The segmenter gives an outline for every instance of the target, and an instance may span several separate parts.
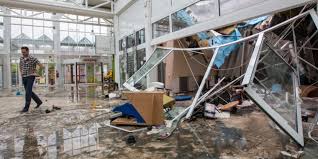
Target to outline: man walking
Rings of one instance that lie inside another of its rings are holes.
[[[37,104],[36,108],[39,108],[42,103],[41,99],[32,91],[33,86],[36,75],[36,66],[39,65],[42,69],[43,67],[43,66],[39,61],[38,59],[29,55],[29,48],[27,47],[22,47],[21,50],[22,56],[20,59],[20,70],[22,77],[23,84],[25,89],[25,105],[22,111],[22,113],[28,112],[31,102],[31,97]]]

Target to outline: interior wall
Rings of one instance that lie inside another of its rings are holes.
[[[121,38],[128,35],[132,34],[135,31],[137,31],[143,28],[144,28],[145,22],[146,21],[145,17],[145,13],[144,0],[135,0],[137,1],[125,11],[121,14],[119,16],[119,37]]]
[[[166,84],[166,88],[171,90],[176,93],[180,92],[179,83],[179,78],[182,77],[189,77],[188,80],[188,89],[189,91],[193,91],[197,89],[198,88],[196,83],[189,68],[184,56],[183,55],[182,51],[174,51],[166,60],[166,79],[165,77]],[[191,58],[187,52],[184,52],[185,55],[191,68],[193,73],[197,80],[198,84],[201,84],[199,80],[203,77],[206,70],[206,67],[201,64],[203,64],[207,65],[203,57],[204,56],[198,55],[199,54],[193,56],[198,60],[196,61],[192,59]],[[205,52],[205,56],[208,61],[211,59],[212,52]],[[176,41],[172,43],[174,45],[171,47],[181,47],[178,43],[177,41]],[[196,62],[199,61],[200,63]]]

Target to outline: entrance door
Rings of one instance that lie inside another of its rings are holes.
[[[86,75],[85,71],[86,73],[86,68],[85,64],[77,64],[77,70],[76,68],[77,74],[77,79],[78,83],[86,83]]]
[[[87,83],[95,83],[95,72],[94,63],[87,63],[86,66],[86,71],[87,79]]]
[[[65,76],[64,81],[65,84],[73,84],[75,83],[74,78],[75,80],[75,71],[74,64],[67,64],[64,66],[65,70],[64,75]]]

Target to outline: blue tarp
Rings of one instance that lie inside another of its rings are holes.
[[[245,20],[245,24],[243,25],[239,25],[238,28],[241,28],[253,25],[255,25],[262,22],[268,18],[270,16],[264,16],[260,17],[246,21]]]
[[[136,119],[137,123],[145,123],[144,119],[143,118],[135,108],[132,104],[128,103],[124,103],[126,104],[120,105],[118,106],[113,109],[113,112],[121,112],[123,116],[127,116],[134,117]]]
[[[181,96],[176,96],[175,99],[177,101],[182,101],[191,100],[192,98],[192,96],[180,95]]]
[[[184,10],[181,10],[176,13],[176,14],[179,19],[184,22],[189,26],[196,24],[194,23],[194,19]],[[208,33],[202,32],[198,33],[197,34],[200,39],[200,40],[204,40],[209,38],[210,37],[206,34]]]
[[[210,46],[219,45],[220,45],[232,42],[241,39],[241,34],[238,29],[235,29],[230,35],[224,36],[222,35],[216,36],[209,40],[209,42]],[[233,44],[223,47],[219,48],[219,49],[218,53],[214,62],[214,66],[215,64],[219,69],[223,64],[224,62],[226,57],[230,55],[237,47],[238,49],[239,44]]]
[[[241,39],[241,34],[237,28],[236,28],[234,32],[230,35],[224,36],[222,35],[214,37],[210,39],[209,38],[208,34],[206,32],[202,32],[198,33],[197,34],[200,40],[204,40],[208,39],[209,41],[210,46],[217,45],[225,44],[231,42]],[[219,69],[223,64],[224,62],[226,57],[230,55],[239,45],[240,44],[233,44],[228,46],[219,48],[219,51],[217,56],[214,62],[214,66],[215,64]],[[179,19],[184,22],[189,26],[194,25],[195,23],[193,18],[184,10],[179,10],[176,14]],[[248,26],[257,24],[267,19],[269,17],[267,16],[263,16],[261,17],[246,21],[244,25],[238,26],[238,28],[240,28]]]

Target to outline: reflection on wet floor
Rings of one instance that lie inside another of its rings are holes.
[[[98,133],[98,128],[100,128],[100,124],[95,123],[87,126],[78,127],[74,128],[63,128],[62,130],[53,132],[49,134],[43,134],[39,132],[34,132],[34,127],[26,126],[24,132],[19,132],[11,137],[4,140],[0,140],[0,159],[9,158],[53,158],[51,159],[57,158],[62,155],[67,156],[75,156],[80,154],[84,152],[87,153],[95,151],[98,149],[98,142],[99,138]]]
[[[75,103],[81,102],[87,104],[91,103],[96,102],[95,99],[102,95],[101,87],[99,86],[85,86],[83,87],[72,87],[68,88],[70,89],[68,97],[69,101]]]
[[[158,140],[158,135],[147,135],[145,131],[133,134],[138,142],[134,145],[126,145],[126,140],[128,133],[107,127],[109,116],[105,111],[96,111],[92,106],[101,105],[105,109],[110,109],[110,102],[118,103],[100,98],[98,98],[102,95],[101,88],[97,86],[82,86],[80,87],[70,87],[63,89],[55,89],[51,91],[43,90],[35,90],[38,92],[51,103],[59,103],[55,106],[62,106],[62,110],[47,114],[43,111],[32,112],[28,115],[18,115],[14,114],[5,116],[1,114],[0,133],[0,159],[15,158],[129,158],[212,158],[276,158],[284,148],[286,141],[282,141],[282,136],[280,132],[270,126],[266,115],[254,109],[248,112],[233,115],[228,119],[212,120],[198,119],[197,121],[181,123],[179,127],[172,136],[164,140]],[[305,147],[305,158],[318,158],[317,153],[317,146],[314,144],[310,144]],[[11,99],[14,104],[20,98],[14,96],[10,98],[0,98],[1,102],[6,101]],[[11,109],[3,109],[1,110],[11,112]]]

